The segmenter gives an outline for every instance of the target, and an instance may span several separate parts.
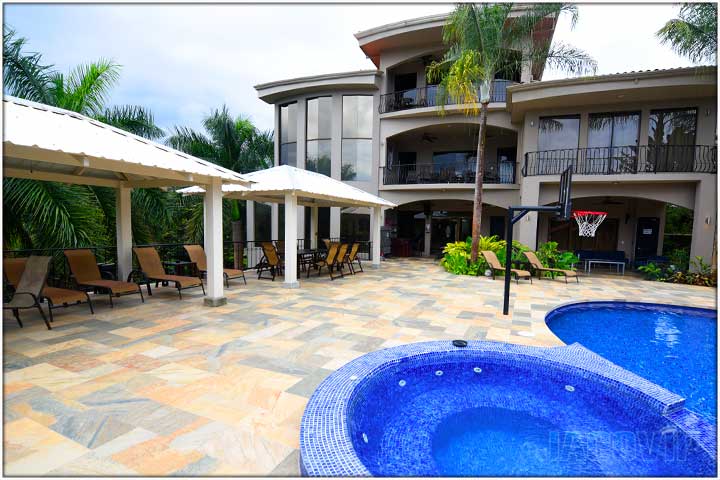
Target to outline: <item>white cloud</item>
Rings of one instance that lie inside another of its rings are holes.
[[[46,60],[62,69],[102,57],[111,57],[123,66],[121,79],[112,96],[112,102],[141,104],[152,108],[161,126],[184,125],[199,127],[203,115],[226,102],[232,113],[248,115],[263,129],[272,128],[272,108],[259,100],[253,86],[264,82],[307,75],[374,67],[358,47],[353,33],[387,23],[451,10],[451,5],[77,5],[15,5],[5,6],[5,22],[30,39],[30,49],[42,52]],[[689,64],[658,44],[653,34],[678,8],[667,5],[606,5],[580,5],[580,21],[575,30],[570,32],[567,19],[558,24],[556,37],[586,50],[598,60],[601,73],[650,68],[664,68]],[[563,73],[547,72],[546,78],[563,77]]]

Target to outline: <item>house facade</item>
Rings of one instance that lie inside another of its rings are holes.
[[[503,236],[508,205],[547,205],[557,201],[560,174],[569,164],[574,166],[572,193],[574,209],[604,211],[609,214],[594,238],[579,238],[575,222],[559,222],[551,215],[530,213],[515,226],[514,237],[533,248],[543,241],[556,240],[562,249],[620,251],[630,260],[662,255],[666,238],[665,223],[668,210],[682,211],[692,224],[692,233],[679,233],[671,241],[710,261],[714,258],[716,209],[717,127],[717,84],[715,67],[680,68],[542,81],[543,65],[524,64],[520,70],[503,72],[494,82],[487,124],[482,233]],[[275,107],[275,165],[288,164],[317,171],[397,203],[398,207],[384,212],[384,221],[398,254],[433,255],[448,242],[464,239],[470,234],[479,117],[467,114],[467,107],[439,94],[437,86],[427,83],[426,66],[443,55],[442,31],[445,14],[396,23],[357,33],[358,44],[377,69],[314,76],[273,82],[255,86],[260,98]],[[360,209],[320,209],[317,233],[310,231],[310,211],[298,211],[299,237],[368,239],[371,212]],[[283,206],[248,203],[248,240],[282,239]],[[555,24],[549,20],[537,38],[551,38]]]

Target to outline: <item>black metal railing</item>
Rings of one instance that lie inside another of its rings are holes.
[[[380,99],[379,112],[380,114],[391,112],[418,108],[439,106],[442,96],[437,85],[431,85],[425,87],[399,91],[381,95]],[[516,83],[510,80],[497,79],[493,83],[491,94],[491,102],[506,102],[507,96],[507,87]],[[446,96],[444,105],[455,105],[460,103],[458,99],[450,96]]]
[[[476,175],[474,160],[467,164],[463,163],[455,165],[413,165],[394,165],[382,168],[383,185],[439,184],[458,183],[474,184]],[[485,170],[482,183],[491,184],[515,184],[515,162],[491,162],[485,165]]]
[[[655,146],[638,146],[599,147],[526,152],[522,169],[522,176],[559,175],[569,166],[573,165],[573,173],[577,175],[604,175],[654,173],[717,173],[717,147],[709,145],[673,145]]]
[[[64,252],[67,248],[50,248],[43,249],[3,250],[3,258],[12,258],[27,257],[31,255],[50,256],[51,260],[48,281],[48,285],[60,287],[72,287],[70,271]],[[223,247],[223,264],[227,268],[255,269],[263,256],[262,241],[245,241],[241,242],[225,241]],[[90,247],[80,247],[92,250],[95,255],[102,273],[109,278],[117,279],[117,251],[116,246],[92,246]],[[189,243],[165,243],[161,244],[150,244],[134,245],[134,247],[155,247],[162,261],[188,261],[189,258],[183,246]],[[352,238],[343,237],[329,239],[334,242],[360,243],[359,254],[363,260],[372,260],[372,243],[368,241],[356,240]],[[304,249],[306,245],[305,239],[298,239],[298,249]],[[324,249],[324,243],[319,240],[317,248]],[[133,268],[138,268],[134,254],[133,256]]]

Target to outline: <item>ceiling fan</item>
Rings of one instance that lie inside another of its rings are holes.
[[[422,142],[430,143],[434,143],[438,138],[438,137],[433,135],[426,132],[422,134],[421,139]]]

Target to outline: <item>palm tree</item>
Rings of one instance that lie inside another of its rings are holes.
[[[549,41],[540,40],[542,31],[547,29],[546,22],[553,22],[564,12],[570,13],[573,27],[577,19],[577,7],[563,4],[543,4],[521,5],[506,3],[482,3],[478,4],[458,4],[449,16],[443,31],[443,40],[449,49],[440,62],[432,62],[428,70],[428,80],[439,84],[438,95],[442,114],[446,99],[451,96],[457,103],[466,105],[465,114],[475,116],[479,113],[479,126],[476,161],[476,177],[473,215],[471,261],[476,263],[478,256],[478,246],[482,208],[482,190],[484,170],[486,128],[488,105],[496,76],[508,72],[520,71],[524,65],[546,65],[572,73],[595,72],[597,63],[582,50],[561,43],[551,46]]]
[[[7,230],[4,240],[5,246],[39,248],[70,247],[105,243],[111,239],[114,228],[114,192],[109,188],[62,184],[24,179],[6,178],[4,182],[3,208],[14,216],[6,215],[4,225]],[[65,75],[42,63],[42,56],[38,53],[24,53],[27,39],[17,36],[12,29],[6,28],[3,37],[3,70],[6,94],[81,113],[135,134],[151,139],[162,137],[165,133],[155,125],[152,113],[141,106],[105,106],[110,90],[118,82],[120,66],[110,60],[101,60],[78,66]],[[161,230],[162,223],[148,227],[148,218],[158,222],[165,220],[169,199],[156,189],[135,189],[132,194],[133,212],[138,221],[133,224],[136,242],[151,241]]]
[[[715,62],[717,55],[717,3],[686,3],[681,6],[678,18],[668,21],[656,34],[663,44],[669,44],[674,51],[680,55],[688,57],[694,63],[705,61]]]
[[[187,127],[175,126],[166,141],[168,145],[176,149],[217,164],[240,173],[247,173],[267,168],[272,165],[274,153],[273,133],[269,131],[261,131],[247,118],[242,116],[234,117],[230,114],[227,106],[223,105],[220,109],[216,109],[203,119],[202,124],[205,132],[200,132]],[[233,199],[223,201],[229,207],[229,215],[232,226],[232,239],[236,242],[242,241],[243,235],[244,201]],[[192,212],[187,223],[187,234],[197,241],[202,231],[202,203],[195,200],[187,200]]]

